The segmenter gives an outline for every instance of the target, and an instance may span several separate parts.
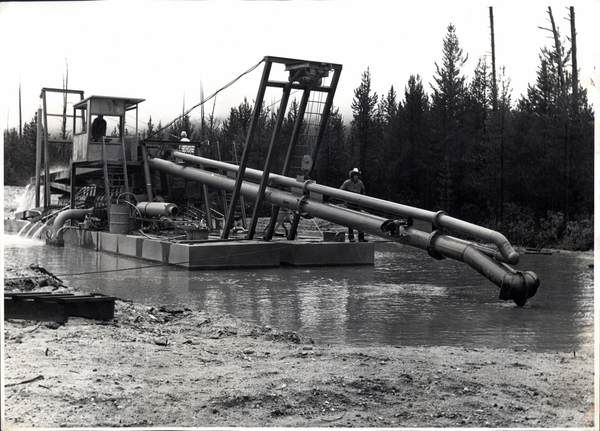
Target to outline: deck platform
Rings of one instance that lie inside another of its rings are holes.
[[[277,267],[283,265],[303,267],[308,266],[341,266],[374,265],[374,243],[329,242],[314,238],[301,238],[291,241],[280,237],[271,241],[238,239],[234,238],[223,240],[217,237],[210,237],[206,240],[188,241],[173,241],[164,237],[160,238],[75,229],[67,229],[64,233],[64,246],[81,247],[96,251],[110,253],[154,262],[158,262],[192,270],[255,268]],[[22,226],[20,221],[5,219],[5,232],[17,233]]]

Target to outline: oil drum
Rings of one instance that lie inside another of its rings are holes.
[[[109,232],[117,234],[127,234],[131,231],[131,227],[130,205],[126,204],[112,203],[110,206],[110,217]]]

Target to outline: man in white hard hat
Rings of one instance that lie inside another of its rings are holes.
[[[190,154],[194,154],[194,146],[190,145],[180,145],[179,147],[179,151],[185,153]],[[180,135],[180,142],[190,142],[190,139],[187,138],[187,133],[183,130]]]
[[[359,178],[360,176],[360,172],[357,167],[349,172],[349,178],[344,182],[340,188],[342,190],[360,194],[365,194],[365,187],[363,183]],[[356,211],[360,211],[361,209],[359,205],[348,202],[346,204],[348,208]],[[348,228],[348,237],[350,242],[354,242],[354,232],[352,228]],[[359,242],[367,242],[364,236],[364,232],[358,231],[358,238]]]

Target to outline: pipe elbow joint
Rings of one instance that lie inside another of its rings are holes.
[[[527,300],[536,294],[540,284],[539,279],[535,273],[531,271],[516,271],[516,272],[505,275],[502,281],[501,289],[499,299],[508,300],[513,300],[517,306],[522,307],[526,304]]]
[[[71,219],[79,220],[83,220],[87,215],[92,213],[93,207],[88,209],[71,209],[63,211],[55,218],[52,228],[52,233],[50,237],[46,232],[47,239],[47,243],[58,246],[64,246],[63,233],[65,230],[64,224]]]
[[[506,259],[506,263],[513,265],[518,264],[519,260],[519,255],[514,249],[506,237],[498,232],[494,232],[490,239],[494,244],[496,244],[502,256]]]

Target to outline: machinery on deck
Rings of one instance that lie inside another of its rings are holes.
[[[43,141],[45,167],[38,163],[37,175],[38,187],[43,179],[45,203],[51,203],[51,189],[64,194],[63,206],[40,205],[39,186],[35,209],[22,213],[20,217],[52,224],[46,235],[50,244],[61,245],[63,231],[76,225],[78,229],[103,230],[116,234],[156,235],[170,231],[170,239],[183,236],[188,240],[207,240],[209,233],[219,235],[214,241],[225,241],[237,227],[236,222],[242,222],[243,240],[254,240],[261,209],[266,204],[270,205],[270,219],[261,239],[271,242],[282,208],[294,214],[286,233],[288,242],[296,239],[300,219],[313,217],[426,251],[433,259],[451,258],[465,263],[500,287],[500,299],[512,300],[520,307],[538,291],[539,280],[535,272],[514,270],[520,257],[505,237],[498,232],[453,218],[441,211],[433,212],[316,184],[311,177],[331,108],[342,67],[336,64],[265,56],[263,73],[239,163],[229,163],[201,156],[201,142],[185,142],[186,151],[175,141],[137,140],[137,106],[144,99],[92,96],[84,100],[82,92],[73,92],[81,97],[73,106],[73,154],[70,169],[50,174],[48,167],[48,127],[38,131]],[[275,123],[262,170],[249,168],[247,159],[252,151],[266,89],[280,89],[282,93]],[[295,124],[286,146],[281,140],[281,129],[292,90],[301,93]],[[92,117],[114,117],[118,126],[112,136],[97,133]],[[125,133],[125,114],[135,110],[136,133],[132,136]],[[280,174],[272,173],[275,150],[284,150],[286,155]],[[283,65],[288,75],[287,81],[272,79],[271,74],[274,65]],[[209,190],[221,192],[223,208],[216,209]],[[346,202],[361,206],[363,211],[353,210],[337,202]],[[415,220],[425,222],[431,230],[416,229]],[[245,199],[253,204],[247,207],[253,213],[247,223]],[[471,237],[469,241],[451,236],[450,231]],[[38,137],[38,154],[42,152],[42,142]],[[43,98],[47,92],[61,90],[42,89]],[[310,99],[316,94],[326,101]]]

